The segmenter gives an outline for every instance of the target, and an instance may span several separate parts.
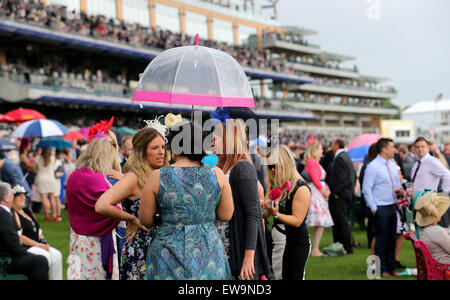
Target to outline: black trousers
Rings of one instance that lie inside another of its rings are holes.
[[[375,218],[375,255],[379,257],[381,265],[381,273],[386,272],[392,272],[396,270],[395,250],[397,235],[396,236],[397,222],[397,217],[395,205],[391,205],[387,206],[378,206]]]
[[[336,198],[331,194],[329,202],[329,208],[334,224],[332,228],[333,237],[333,241],[341,243],[344,247],[347,253],[353,253],[353,248],[351,242],[351,230],[349,222],[349,207],[350,199],[342,197]]]
[[[283,256],[282,267],[282,274],[283,280],[304,280],[306,265],[310,252],[311,246],[298,246],[286,245]]]
[[[47,259],[41,255],[36,255],[30,254],[25,256],[13,258],[10,266],[7,271],[7,273],[12,274],[22,274],[26,276],[30,280],[48,280],[49,265]]]

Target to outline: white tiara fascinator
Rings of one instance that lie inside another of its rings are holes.
[[[144,128],[150,128],[154,129],[160,133],[163,137],[166,144],[168,142],[167,137],[167,136],[169,133],[169,128],[162,124],[162,123],[158,120],[164,116],[160,116],[158,117],[157,117],[153,120],[144,120],[144,122],[148,125]]]

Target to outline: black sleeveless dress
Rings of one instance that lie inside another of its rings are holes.
[[[286,235],[286,244],[283,256],[282,276],[284,280],[303,280],[307,261],[310,253],[311,245],[310,238],[306,222],[306,216],[300,227],[294,227],[285,225],[285,231],[279,230]],[[310,187],[304,182],[298,181],[289,197],[284,197],[279,203],[279,213],[288,215],[292,215],[292,205],[294,196],[298,189],[303,186]],[[274,219],[274,226],[277,226],[282,223],[276,219]]]

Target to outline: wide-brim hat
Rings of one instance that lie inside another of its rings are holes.
[[[414,207],[416,211],[416,221],[419,226],[424,227],[428,226],[432,224],[441,218],[446,212],[450,206],[450,197],[446,194],[442,194],[429,192],[418,198],[416,202]]]

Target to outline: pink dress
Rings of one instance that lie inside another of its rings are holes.
[[[334,225],[329,209],[328,203],[328,199],[325,199],[319,189],[329,189],[325,182],[326,174],[325,170],[322,167],[316,160],[310,159],[307,163],[307,172],[311,175],[312,182],[308,182],[308,185],[311,189],[311,199],[307,216],[306,223],[308,227],[315,227],[319,226],[324,227],[330,227]]]

